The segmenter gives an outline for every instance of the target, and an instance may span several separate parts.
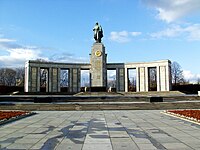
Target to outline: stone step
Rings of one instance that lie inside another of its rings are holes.
[[[90,96],[114,96],[112,95],[116,96],[118,95],[119,96],[123,96],[124,94],[123,93],[113,92],[80,92],[73,95],[76,96],[83,96],[81,95]]]
[[[182,101],[178,102],[158,102],[154,103],[146,102],[100,102],[86,103],[88,102],[65,103],[0,103],[0,110],[18,110],[37,111],[51,111],[49,110],[56,111],[69,111],[80,110],[78,111],[85,110],[157,110],[176,109],[199,109],[200,107],[200,101]]]
[[[153,97],[162,97],[164,102],[183,101],[200,100],[200,97],[196,95],[194,96],[187,95],[179,96],[153,96],[142,96],[136,95],[138,96],[128,95],[124,96],[118,95],[108,95],[104,96],[96,95],[82,95],[78,96],[60,95],[16,95],[10,96],[4,95],[0,95],[0,102],[43,102],[61,102],[65,103],[70,102],[150,102],[150,99]]]

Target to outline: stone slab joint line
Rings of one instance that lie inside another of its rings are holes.
[[[160,143],[150,135],[146,132],[145,133],[145,129],[144,129],[140,126],[138,125],[136,126],[142,130],[141,133],[142,131],[144,135],[145,134],[147,136],[146,140],[147,138],[152,144],[152,145],[160,150],[166,150],[166,148]],[[130,133],[129,135],[128,130],[126,127],[125,128],[123,124],[121,124],[125,130],[128,134],[130,137]],[[129,119],[130,120],[134,123],[135,123],[133,120]],[[135,142],[134,140],[132,141],[138,146]],[[147,122],[144,118],[143,121],[144,119],[147,123],[148,121]],[[134,134],[133,136],[135,137]],[[131,136],[130,138],[132,139]],[[139,147],[138,148],[139,150]]]
[[[103,111],[106,124],[109,138],[110,139],[110,143],[112,147],[112,149],[111,150],[115,149],[113,147],[113,145],[111,139],[111,138],[108,126],[106,116],[104,111]]]
[[[166,112],[166,109],[165,111],[161,111],[160,113],[166,115],[170,117],[176,118],[181,120],[195,124],[200,125],[200,124],[191,120],[186,119],[178,116],[174,115],[171,114]],[[175,139],[186,145],[192,149],[191,146],[185,143],[184,143],[178,139],[174,137]],[[194,135],[189,134],[193,137],[195,138],[197,137],[192,136]],[[179,128],[175,128],[180,131],[181,131]],[[187,134],[189,133],[182,131],[183,132],[186,134]]]
[[[180,140],[173,136],[165,132],[161,129],[160,128],[159,126],[156,126],[152,123],[150,122],[148,123],[155,127],[159,130],[162,131],[162,132],[170,137],[172,137],[181,143],[185,144],[186,145],[192,149],[191,146],[187,145],[189,144],[184,143]],[[151,138],[157,142],[152,136],[147,133]],[[141,127],[141,128],[144,132],[146,130]],[[147,119],[143,119],[147,122],[149,121]],[[162,148],[162,146],[165,147],[163,145],[159,143],[161,146]],[[166,124],[165,122],[162,123]],[[161,114],[163,113],[161,112],[160,112]],[[178,127],[177,129],[179,130]],[[167,124],[167,125],[168,125],[169,124]],[[184,132],[184,131],[183,130],[183,132]],[[186,132],[186,134],[187,134],[187,133]]]

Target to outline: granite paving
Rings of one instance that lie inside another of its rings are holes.
[[[36,111],[35,115],[0,126],[0,149],[7,150],[15,150],[19,149],[22,150],[26,149],[37,150],[92,150],[167,150],[200,150],[200,125],[196,124],[170,116],[164,114],[159,110],[117,110],[115,111]]]

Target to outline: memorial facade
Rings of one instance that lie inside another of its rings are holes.
[[[89,87],[105,87],[109,88],[107,84],[107,70],[116,70],[116,85],[115,87],[117,92],[129,92],[129,76],[128,78],[129,69],[136,69],[136,82],[135,84],[136,88],[136,92],[148,92],[150,89],[150,69],[154,68],[155,72],[156,84],[156,91],[171,91],[171,62],[168,60],[164,60],[151,62],[129,63],[107,63],[107,56],[106,52],[105,47],[101,42],[101,38],[103,37],[103,32],[101,27],[101,33],[99,34],[97,30],[98,26],[93,29],[95,33],[94,37],[96,41],[93,45],[91,49],[90,59],[90,63],[66,63],[46,62],[34,61],[30,60],[26,62],[25,67],[25,92],[41,92],[41,69],[46,69],[45,92],[61,92],[61,70],[68,70],[67,79],[67,86],[68,92],[80,92],[81,86],[81,70],[89,70]],[[99,39],[98,35],[102,35]]]

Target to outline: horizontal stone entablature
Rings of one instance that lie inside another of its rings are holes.
[[[106,67],[108,68],[106,69],[113,69],[120,68],[124,68],[125,64],[123,63],[107,63]]]
[[[28,64],[32,67],[49,68],[53,67],[54,68],[72,68],[86,69],[90,69],[91,67],[92,66],[88,63],[68,63],[50,62],[44,62],[38,61],[30,60],[25,63]],[[139,62],[121,63],[107,63],[106,68],[109,69],[124,68],[128,68],[145,67],[149,67],[164,66],[172,64],[170,60],[159,60],[161,61],[145,62]]]
[[[129,68],[144,67],[151,67],[162,66],[166,66],[171,64],[171,61],[169,60],[158,60],[160,61],[146,62],[137,62],[121,63],[107,63],[107,69],[123,68]]]
[[[160,60],[160,61],[146,62],[139,62],[129,63],[125,63],[125,68],[129,68],[144,67],[151,67],[162,66],[166,66],[171,65],[171,61],[169,60]]]
[[[51,62],[44,62],[38,61],[30,60],[26,62],[26,65],[28,65],[32,67],[48,68],[58,68],[62,69],[69,68],[75,68],[86,69],[90,69],[91,65],[87,63],[67,63]]]

